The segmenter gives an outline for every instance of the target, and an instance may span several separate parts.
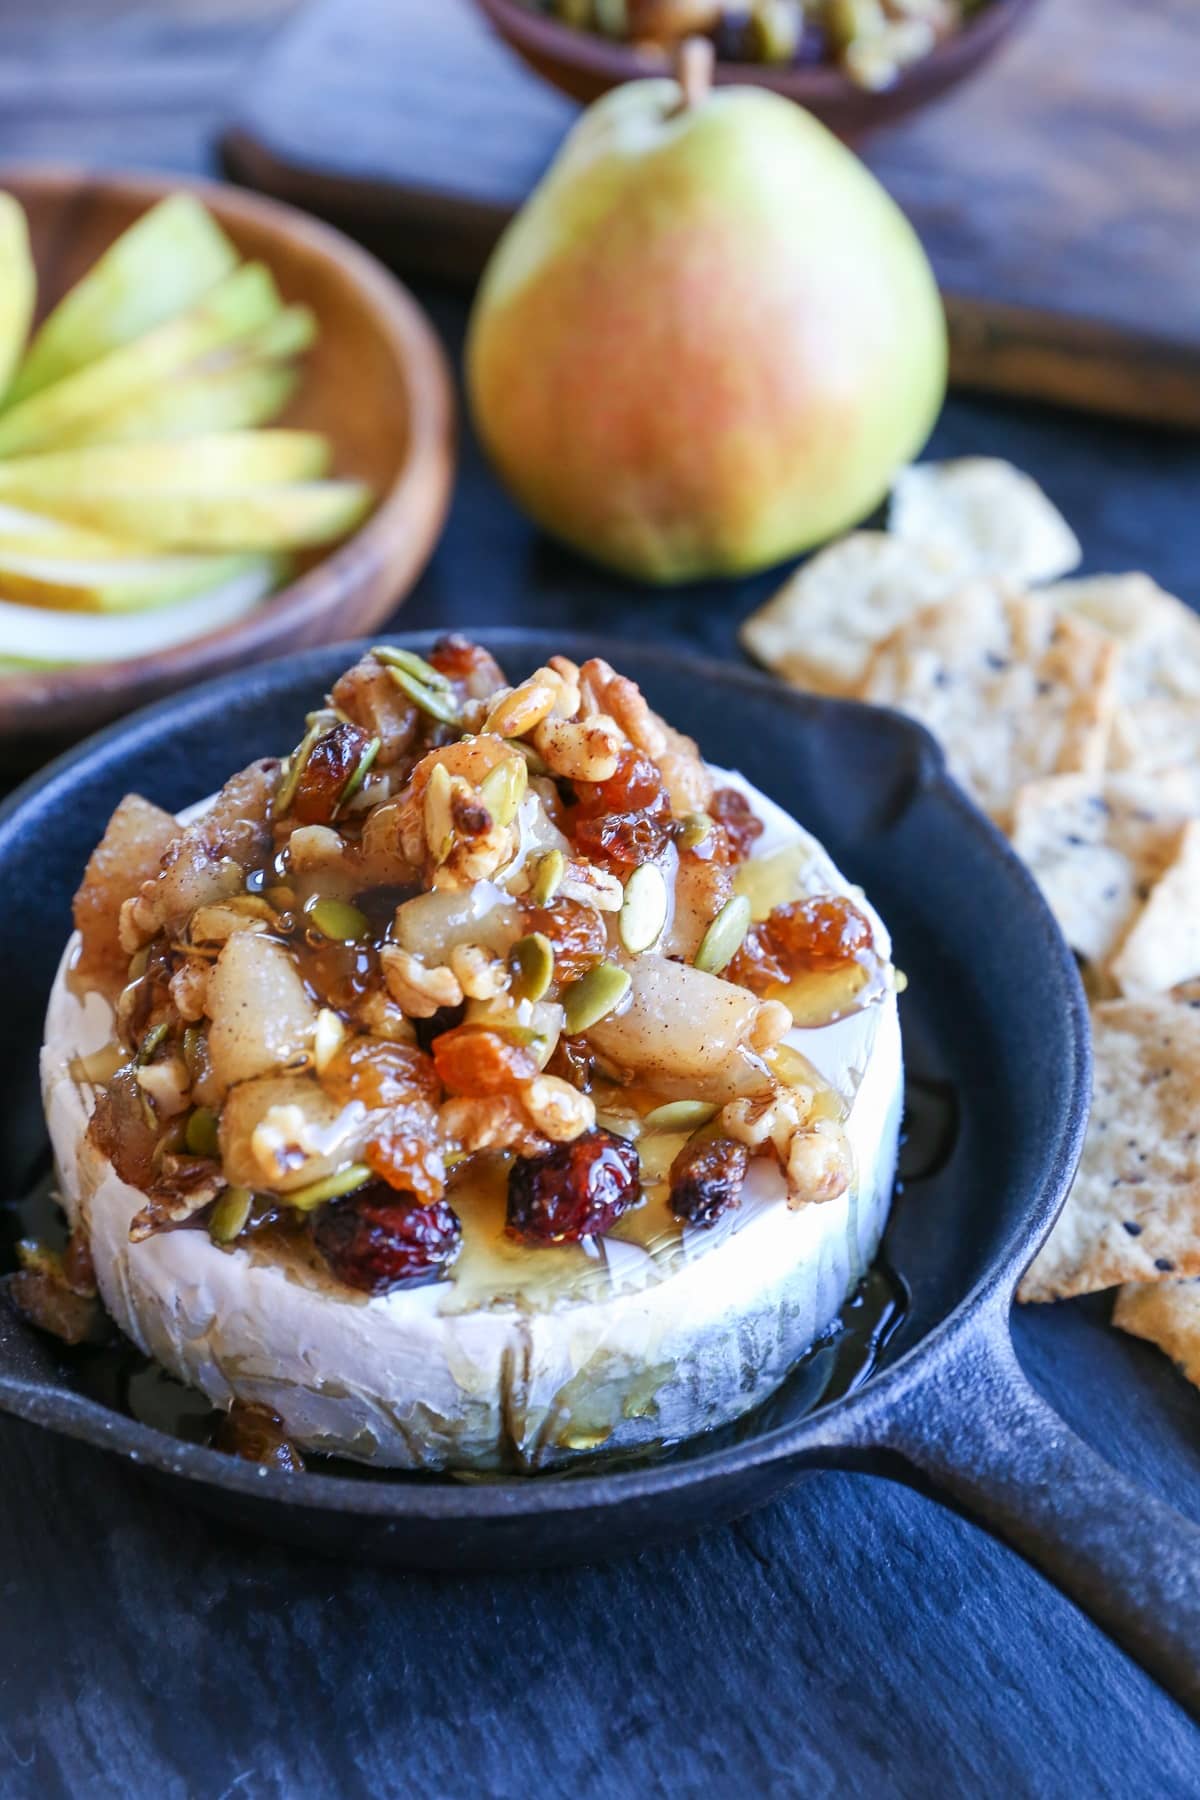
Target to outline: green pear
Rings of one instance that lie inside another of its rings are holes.
[[[125,547],[120,557],[106,555],[99,557],[50,555],[38,550],[0,538],[0,592],[7,601],[80,613],[139,611],[171,604],[201,592],[214,589],[240,575],[271,565],[273,586],[284,573],[281,559],[247,554],[200,555],[138,554]]]
[[[36,274],[30,249],[26,217],[20,204],[10,195],[0,191],[0,399],[6,393],[25,344],[36,302]]]
[[[142,335],[194,305],[207,292],[237,267],[238,252],[203,205],[189,193],[176,193],[153,206],[111,245],[52,311],[38,331],[17,374],[9,399],[20,401]]]
[[[65,491],[54,498],[57,516],[148,549],[201,551],[298,550],[332,543],[345,536],[368,513],[373,497],[368,484],[352,480],[327,480],[275,485],[199,486],[194,489],[133,486]]]
[[[164,608],[113,616],[71,615],[70,619],[52,610],[6,602],[0,583],[0,664],[49,666],[66,663],[110,663],[152,654],[226,627],[253,610],[273,589],[276,579],[274,564],[267,558],[261,564],[212,589]]]
[[[186,437],[163,442],[107,444],[0,460],[0,499],[61,514],[63,495],[94,498],[113,488],[171,489],[238,488],[242,486],[306,481],[323,475],[331,458],[328,440],[318,433],[295,430],[250,430]]]
[[[513,495],[547,530],[629,574],[663,582],[757,570],[851,526],[879,503],[896,468],[920,451],[944,398],[947,357],[945,322],[932,271],[908,221],[860,161],[805,111],[764,89],[729,87],[686,95],[674,81],[659,78],[618,87],[587,112],[492,256],[475,303],[467,346],[467,384],[478,433]]]
[[[183,368],[258,331],[277,317],[283,307],[270,272],[261,264],[247,263],[219,282],[195,306],[0,412],[0,457],[26,453],[52,446],[57,439],[99,417],[132,394],[173,378]]]

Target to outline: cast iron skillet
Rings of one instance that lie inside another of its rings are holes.
[[[715,761],[737,767],[810,826],[888,918],[910,987],[902,1005],[909,1066],[955,1089],[961,1124],[946,1166],[899,1198],[885,1250],[911,1289],[911,1308],[884,1367],[856,1392],[808,1415],[773,1407],[747,1427],[633,1471],[467,1485],[450,1480],[285,1476],[168,1437],[71,1390],[49,1342],[0,1308],[0,1408],[135,1459],[206,1509],[314,1548],[431,1567],[499,1567],[595,1559],[681,1536],[764,1504],[813,1467],[863,1469],[929,1485],[1010,1541],[1082,1605],[1182,1701],[1200,1713],[1200,1530],[1118,1474],[1079,1440],[1030,1388],[1016,1363],[1007,1323],[1015,1284],[1054,1220],[1079,1153],[1089,1086],[1088,1018],[1074,964],[1033,884],[996,833],[949,780],[931,738],[894,714],[794,695],[749,672],[690,660],[667,649],[609,645],[607,653]],[[57,762],[19,792],[0,815],[0,861],[10,953],[0,1045],[8,1107],[0,1138],[6,1174],[19,1183],[43,1145],[35,1066],[45,999],[69,924],[69,897],[112,805],[131,787],[174,809],[215,789],[236,766],[294,742],[304,713],[356,652],[348,647],[313,652],[218,681],[140,713]],[[558,650],[582,657],[598,646],[508,630],[488,641],[516,677]]]

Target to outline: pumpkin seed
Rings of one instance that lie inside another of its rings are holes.
[[[232,1242],[238,1237],[248,1221],[253,1203],[253,1193],[248,1189],[241,1187],[230,1187],[219,1197],[209,1218],[209,1235],[215,1242],[223,1244]]]
[[[387,667],[388,675],[396,686],[425,713],[442,723],[456,727],[460,722],[459,709],[451,691],[426,686],[405,668],[389,663]]]
[[[668,907],[668,891],[661,871],[654,863],[646,863],[635,869],[626,882],[618,924],[619,934],[624,948],[633,955],[649,950],[661,934],[666,922]]]
[[[340,1016],[330,1008],[321,1008],[318,1013],[314,1037],[313,1060],[318,1075],[323,1073],[336,1054],[346,1035],[346,1028]]]
[[[743,895],[738,894],[730,898],[720,910],[707,929],[694,959],[695,967],[708,973],[719,974],[728,966],[744,940],[751,921],[751,908],[749,900]]]
[[[504,740],[509,748],[515,750],[526,763],[528,773],[535,776],[546,776],[549,772],[548,765],[531,744],[521,739],[508,738]]]
[[[626,996],[631,986],[631,978],[627,971],[612,963],[599,963],[570,985],[562,996],[565,1015],[565,1029],[570,1036],[588,1029],[615,1009]]]
[[[709,815],[702,812],[688,814],[681,822],[677,840],[680,849],[686,851],[694,849],[706,841],[713,829],[713,821]]]
[[[695,1130],[710,1122],[719,1109],[716,1105],[696,1100],[682,1100],[664,1104],[654,1109],[643,1118],[643,1128],[648,1131],[675,1132]]]
[[[310,725],[301,741],[288,760],[286,769],[275,799],[274,817],[279,818],[286,816],[294,800],[303,771],[318,740],[330,727],[319,715]]]
[[[348,779],[334,808],[334,818],[341,811],[361,788],[368,772],[376,760],[381,747],[381,739],[375,736],[364,750],[357,767]]]
[[[219,1153],[218,1124],[217,1116],[211,1108],[202,1105],[191,1112],[186,1122],[184,1142],[189,1154],[206,1157],[216,1157]]]
[[[315,929],[329,940],[346,942],[355,940],[365,936],[369,928],[369,920],[359,909],[346,902],[331,898],[322,898],[313,902],[307,911],[307,918]]]
[[[480,793],[495,824],[505,827],[511,823],[525,794],[528,783],[528,770],[524,760],[518,757],[507,757],[491,769],[480,784]]]
[[[341,1171],[289,1192],[278,1196],[280,1203],[302,1212],[311,1211],[325,1202],[342,1197],[358,1189],[373,1179],[373,1173],[366,1164],[352,1163]]]
[[[417,653],[396,646],[380,645],[373,648],[371,654],[386,666],[402,669],[428,689],[448,693],[452,692],[452,681]]]
[[[535,932],[519,939],[513,946],[510,955],[515,968],[511,992],[517,1000],[539,1001],[546,993],[553,978],[555,960],[553,946],[544,934]]]
[[[560,849],[552,849],[543,855],[537,863],[529,896],[533,904],[540,907],[548,905],[553,899],[566,875],[567,859]]]
[[[430,773],[422,803],[423,821],[426,839],[433,859],[440,866],[448,857],[453,846],[454,832],[451,802],[453,793],[451,778],[444,764],[437,762]]]
[[[169,1029],[168,1022],[161,1022],[145,1033],[134,1059],[137,1066],[143,1066],[148,1063],[156,1050],[166,1037]]]

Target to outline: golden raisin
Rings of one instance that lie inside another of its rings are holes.
[[[414,1046],[385,1039],[364,1036],[352,1038],[343,1044],[321,1074],[322,1087],[341,1106],[358,1100],[369,1110],[394,1107],[418,1100],[434,1102],[440,1098],[440,1084],[437,1071],[429,1056]]]
[[[511,1037],[480,1025],[464,1024],[439,1036],[433,1041],[432,1050],[437,1073],[450,1093],[470,1097],[483,1097],[511,1092],[532,1080],[537,1072],[537,1062],[529,1049]]]
[[[607,954],[607,935],[603,917],[595,908],[568,898],[559,898],[546,907],[525,907],[522,911],[523,930],[526,934],[541,933],[551,942],[555,958],[555,980],[561,984],[576,979]]]

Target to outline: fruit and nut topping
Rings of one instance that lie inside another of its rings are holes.
[[[71,980],[112,1001],[116,1042],[78,1074],[96,1091],[90,1137],[144,1198],[131,1235],[199,1228],[222,1246],[286,1243],[339,1283],[368,1296],[453,1275],[477,1181],[507,1180],[506,1235],[531,1251],[604,1237],[631,1209],[660,1208],[663,1228],[708,1227],[738,1206],[749,1161],[769,1157],[795,1206],[835,1197],[851,1178],[838,1106],[802,1057],[786,1058],[790,992],[804,976],[884,970],[866,914],[836,893],[792,897],[756,913],[739,884],[764,828],[740,788],[718,786],[694,745],[658,718],[634,684],[598,659],[579,666],[559,656],[513,687],[487,652],[456,636],[424,655],[380,645],[341,677],[288,756],[236,774],[201,816],[186,825],[133,796],[118,806],[75,901],[81,943]]]

